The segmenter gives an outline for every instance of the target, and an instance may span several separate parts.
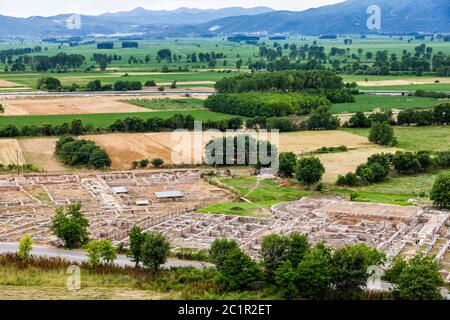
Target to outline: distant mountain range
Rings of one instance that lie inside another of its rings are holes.
[[[213,29],[215,33],[227,34],[240,32],[253,33],[259,32],[278,33],[296,33],[313,35],[334,34],[362,34],[374,32],[367,28],[367,20],[370,15],[366,12],[370,5],[378,5],[381,10],[381,32],[386,33],[437,32],[443,32],[450,33],[450,1],[443,0],[349,0],[344,2],[299,12],[283,11],[275,11],[253,16],[228,17],[208,22],[199,28],[204,31]]]
[[[237,7],[209,10],[182,8],[171,11],[162,10],[156,11],[139,8],[130,11],[114,13],[107,13],[96,16],[81,15],[82,29],[69,30],[65,24],[71,14],[66,14],[49,17],[14,18],[0,15],[1,37],[12,37],[33,38],[101,34],[105,35],[120,34],[137,34],[155,36],[211,35],[225,35],[241,33],[296,34],[312,35],[335,34],[363,34],[377,32],[367,28],[366,23],[369,16],[367,9],[370,5],[377,4],[381,10],[381,33],[410,33],[414,32],[433,33],[450,33],[450,0],[348,0],[341,3],[303,11],[275,11],[268,7],[244,8]]]

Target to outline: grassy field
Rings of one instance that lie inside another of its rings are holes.
[[[440,103],[439,99],[417,97],[395,96],[367,95],[356,95],[356,102],[352,103],[348,103],[334,104],[331,109],[332,113],[351,113],[359,111],[369,112],[377,108],[385,110],[398,109],[404,109],[421,108],[432,107]]]
[[[125,300],[136,299],[140,300],[157,299],[258,299],[278,298],[266,289],[244,292],[227,292],[214,283],[213,278],[218,272],[214,269],[175,268],[168,270],[162,270],[154,274],[142,269],[111,267],[101,267],[96,270],[84,264],[80,267],[81,271],[81,290],[67,290],[68,275],[65,270],[71,263],[63,261],[50,261],[44,258],[34,258],[27,263],[23,262],[17,262],[10,255],[6,256],[0,255],[0,299],[60,300],[65,299],[85,300],[90,299],[112,299]]]
[[[69,123],[74,119],[81,119],[85,125],[89,124],[96,128],[105,128],[119,119],[123,119],[127,117],[139,117],[145,119],[157,117],[166,119],[171,117],[175,114],[192,115],[195,119],[200,121],[230,119],[233,116],[220,113],[212,112],[204,110],[175,110],[173,111],[160,111],[139,113],[122,113],[100,114],[61,115],[26,116],[16,116],[0,117],[0,129],[12,124],[19,128],[21,128],[26,125],[35,125],[40,126],[45,124],[60,125],[64,123]]]
[[[192,98],[182,99],[168,99],[170,98],[149,99],[141,98],[139,99],[121,100],[121,102],[127,103],[138,106],[146,108],[152,110],[171,110],[194,109],[203,109],[203,100],[199,99]]]
[[[407,150],[416,151],[424,150],[435,151],[444,151],[450,149],[450,126],[437,126],[415,127],[400,127],[396,126],[394,129],[395,136],[397,137],[398,143],[396,147]],[[367,137],[369,134],[369,129],[342,129],[353,133]]]

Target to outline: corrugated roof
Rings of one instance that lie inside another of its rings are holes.
[[[122,186],[117,186],[119,187],[113,187],[112,189],[115,193],[119,194],[120,193],[128,193],[128,189],[127,191],[126,187]]]
[[[154,192],[155,196],[158,198],[179,198],[184,196],[184,193],[180,191],[167,191],[163,192]]]

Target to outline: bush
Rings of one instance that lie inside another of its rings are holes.
[[[86,250],[87,252],[88,262],[92,267],[97,267],[104,262],[111,264],[117,257],[115,250],[110,240],[95,240],[88,243]]]
[[[444,151],[436,153],[435,162],[439,167],[444,168],[449,168],[450,166],[450,151]]]
[[[150,81],[146,81],[144,85],[146,87],[154,87],[156,86],[156,82],[153,80],[148,80]]]
[[[279,288],[284,299],[290,299],[296,296],[298,293],[297,285],[296,284],[298,276],[297,271],[293,267],[290,261],[286,261],[275,271],[275,282],[278,287]]]
[[[18,253],[18,257],[23,260],[27,260],[30,256],[32,250],[33,242],[32,238],[28,235],[25,235],[27,236],[22,237],[21,241],[20,241]]]
[[[155,158],[151,160],[151,164],[155,167],[159,168],[160,167],[164,164],[164,160],[160,158]]]
[[[360,112],[357,112],[350,118],[346,124],[347,127],[354,128],[369,128],[371,125],[369,120],[364,113],[365,112],[358,111]]]
[[[141,260],[144,266],[149,268],[154,271],[158,270],[160,266],[166,262],[168,257],[170,254],[170,243],[166,239],[164,235],[159,233],[144,233],[144,237],[141,248]]]
[[[257,263],[250,257],[246,254],[242,252],[239,248],[236,248],[231,250],[226,258],[224,259],[222,267],[220,270],[219,281],[227,288],[231,290],[241,290],[250,289],[258,281],[263,279],[262,273]]]
[[[328,112],[328,109],[326,109],[318,108],[320,109],[312,113],[309,117],[307,121],[307,129],[310,130],[333,130],[339,128],[340,124],[340,120],[339,119]]]
[[[374,143],[381,145],[392,146],[396,144],[397,142],[394,136],[394,132],[393,128],[389,123],[381,122],[376,122],[372,124],[369,135],[369,140]]]
[[[294,173],[297,162],[297,158],[294,152],[281,152],[279,155],[279,169],[278,173],[282,176],[287,177],[292,177]]]
[[[418,172],[422,171],[422,167],[418,155],[412,152],[403,152],[399,151],[394,154],[392,161],[395,170],[402,174],[406,174],[406,175],[418,173]]]
[[[358,185],[359,181],[358,176],[354,173],[350,172],[345,175],[346,176],[339,175],[336,184],[339,186],[346,186],[353,187]]]
[[[2,115],[5,111],[5,110],[2,104],[0,104],[0,113],[2,113]]]
[[[59,79],[54,78],[50,77],[45,77],[47,78],[41,78],[38,80],[37,87],[39,90],[48,91],[60,91],[62,87],[62,85]]]
[[[219,238],[215,239],[211,245],[209,252],[209,256],[212,263],[213,262],[219,270],[222,268],[225,260],[234,249],[240,249],[236,241],[223,238]]]
[[[450,174],[440,174],[436,179],[433,185],[430,195],[431,200],[433,201],[436,206],[444,208],[450,208]]]
[[[84,216],[81,212],[81,204],[69,206],[67,212],[64,212],[64,208],[59,208],[56,210],[56,214],[53,218],[50,228],[54,235],[63,241],[65,247],[71,249],[77,248],[81,247],[87,243],[89,239],[89,234],[86,228],[89,226],[89,222]]]
[[[291,119],[288,117],[271,117],[273,118],[268,118],[267,121],[266,125],[268,130],[273,130],[277,129],[281,132],[289,132],[294,130],[294,126]]]
[[[318,158],[314,157],[304,157],[299,160],[296,167],[295,172],[295,176],[298,181],[309,186],[320,181],[325,171],[324,167]]]
[[[63,136],[57,142],[55,150],[56,155],[67,165],[74,166],[85,166],[97,169],[105,169],[110,167],[112,163],[106,151],[98,146],[94,142],[87,140],[78,140],[70,136]]]

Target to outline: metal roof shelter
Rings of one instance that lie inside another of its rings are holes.
[[[117,186],[119,187],[114,187],[112,188],[113,192],[116,192],[114,193],[119,194],[128,193],[128,189],[127,191],[126,187],[122,186]]]
[[[148,200],[137,200],[136,203],[136,205],[143,206],[145,206],[150,205],[150,201]]]
[[[184,197],[184,193],[180,191],[168,191],[164,192],[154,192],[155,196],[159,199],[175,199]]]

